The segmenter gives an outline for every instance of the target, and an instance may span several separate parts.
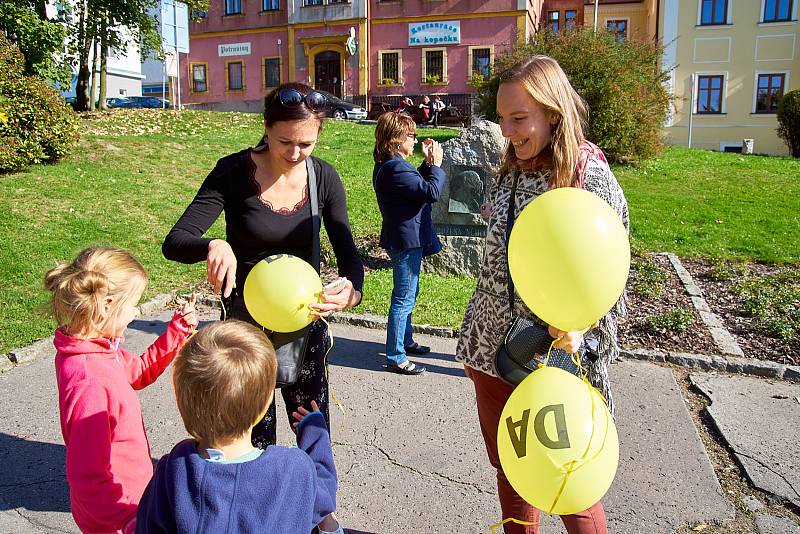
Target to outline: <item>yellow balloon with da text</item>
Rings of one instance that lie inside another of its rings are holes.
[[[498,451],[503,471],[516,492],[531,505],[550,514],[568,515],[583,511],[600,501],[613,482],[619,458],[619,445],[616,427],[602,396],[585,382],[571,374],[558,368],[545,367],[533,372],[513,391],[502,412],[498,430]]]
[[[244,284],[244,299],[248,312],[259,324],[272,331],[286,333],[302,329],[312,321],[309,305],[318,302],[322,287],[320,276],[310,264],[295,256],[279,254],[267,258],[258,262],[249,273]]]

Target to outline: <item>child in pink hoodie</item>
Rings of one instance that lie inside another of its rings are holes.
[[[149,446],[145,433],[139,401],[135,391],[153,383],[169,364],[198,323],[194,309],[195,295],[174,315],[165,332],[140,357],[119,348],[125,328],[138,315],[137,305],[148,280],[141,264],[126,251],[104,247],[84,249],[72,263],[63,263],[45,274],[45,286],[52,294],[52,310],[58,325],[54,341],[57,351],[55,362],[62,433],[66,446],[66,475],[70,488],[71,511],[78,526],[84,533],[128,533],[134,531],[138,503],[153,473]]]

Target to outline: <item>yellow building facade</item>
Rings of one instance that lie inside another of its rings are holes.
[[[665,130],[670,144],[725,151],[739,151],[785,155],[790,151],[776,133],[777,123],[775,108],[780,97],[788,91],[800,88],[800,60],[798,32],[798,0],[663,0],[660,10],[659,33],[665,48],[663,67],[670,73],[669,88],[674,100]]]
[[[605,29],[617,33],[620,39],[633,39],[643,41],[654,39],[658,21],[658,3],[663,0],[603,0],[598,2],[597,17],[597,29]],[[594,2],[585,3],[584,12],[584,26],[594,28]]]

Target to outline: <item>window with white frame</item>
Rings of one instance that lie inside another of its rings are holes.
[[[242,7],[241,0],[225,0],[225,15],[229,15],[242,14]]]
[[[191,63],[192,83],[192,92],[196,93],[205,92],[207,91],[207,63]]]
[[[628,19],[620,19],[616,20],[606,20],[606,29],[610,32],[614,34],[615,40],[619,43],[623,41],[628,38]]]
[[[778,104],[784,93],[786,78],[786,73],[759,73],[756,80],[755,113],[776,113]]]
[[[794,0],[764,0],[763,4],[764,8],[762,16],[762,22],[786,22],[792,20]]]
[[[470,47],[470,74],[473,75],[478,74],[485,78],[489,78],[492,62],[492,49],[489,47]]]
[[[323,5],[323,0],[304,0],[303,5],[306,6],[319,6]]]
[[[262,11],[276,11],[280,9],[279,0],[262,0]]]
[[[226,63],[227,77],[227,90],[232,91],[239,91],[244,89],[244,79],[243,75],[244,69],[243,61],[232,61]]]
[[[723,113],[724,75],[697,75],[697,83],[696,114],[719,114]]]
[[[277,87],[281,82],[281,63],[280,58],[265,58],[263,65],[263,79],[264,87]]]
[[[700,9],[700,25],[704,26],[711,25],[723,25],[727,23],[728,9],[728,0],[701,0]]]
[[[400,51],[381,51],[379,54],[380,69],[381,75],[380,83],[384,85],[390,85],[401,84],[401,55]]]
[[[435,49],[423,49],[423,83],[429,84],[446,83],[447,79],[446,56],[446,50],[443,48]]]

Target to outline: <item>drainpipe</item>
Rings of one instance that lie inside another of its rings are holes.
[[[691,80],[691,88],[690,107],[689,114],[688,137],[688,148],[692,148],[692,137],[693,117],[695,106],[695,73],[692,73]]]
[[[595,32],[597,31],[598,13],[598,8],[599,0],[595,0],[594,3],[594,10],[593,19],[594,17],[593,26],[593,31]]]

